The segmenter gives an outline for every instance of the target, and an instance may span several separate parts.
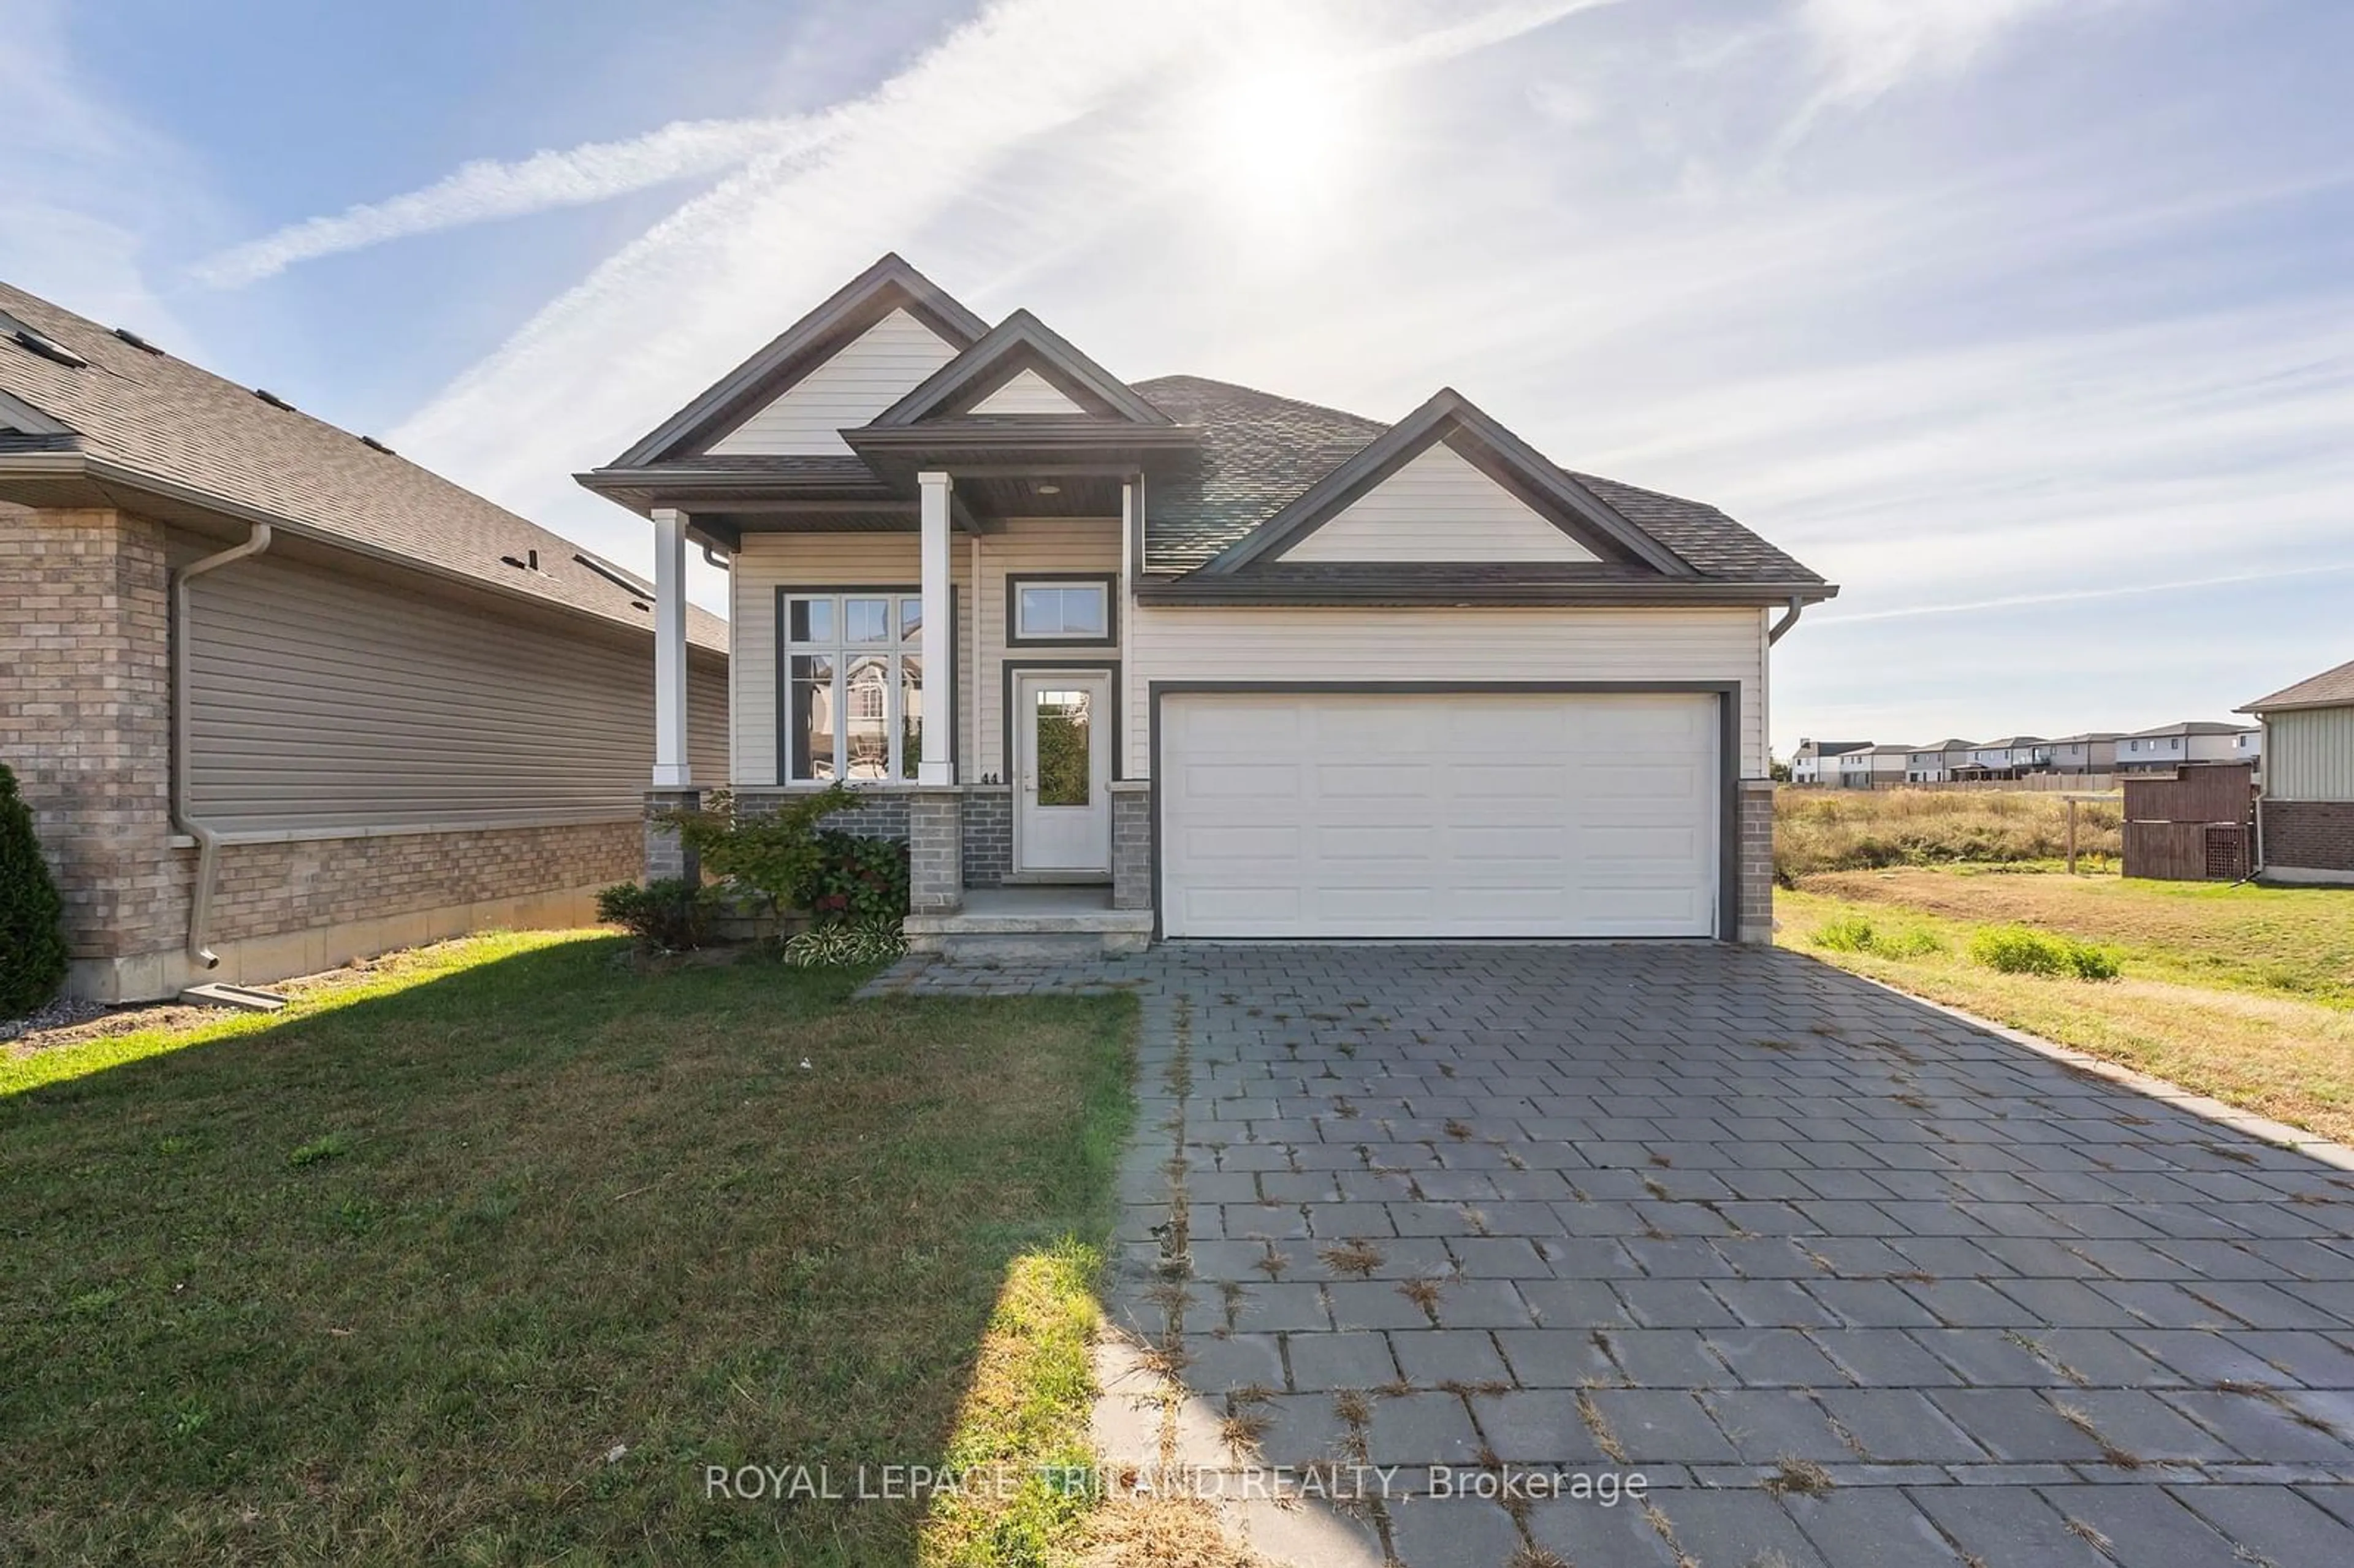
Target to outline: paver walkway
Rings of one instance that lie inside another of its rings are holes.
[[[1130,959],[1015,973],[908,965],[886,987],[924,991],[1121,984],[1144,1000],[1140,1136],[1128,1160],[1114,1313],[1267,1466],[1396,1466],[1380,1499],[1341,1512],[1364,1557],[1426,1568],[1533,1563],[1860,1568],[1935,1563],[2246,1566],[2354,1563],[2354,1177],[2084,1073],[1793,954],[1716,947],[1287,947],[1171,944]],[[1649,1505],[1530,1495],[1604,1472],[1644,1477]],[[1430,1494],[1480,1471],[1522,1482],[1511,1503]],[[1349,1471],[1311,1470],[1311,1483],[1348,1487]]]

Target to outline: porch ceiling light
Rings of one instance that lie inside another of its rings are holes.
[[[1040,482],[1035,487],[1036,493],[1043,495],[1053,495],[1060,493],[1061,488],[1059,484],[1048,482]]]

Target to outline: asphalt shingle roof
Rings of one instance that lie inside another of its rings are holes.
[[[1239,540],[1389,428],[1380,421],[1225,382],[1181,375],[1141,381],[1134,388],[1181,422],[1200,429],[1201,460],[1194,472],[1160,483],[1149,498],[1145,570],[1150,574],[1180,574],[1198,567]],[[1566,474],[1694,567],[1704,577],[1728,582],[1821,582],[1819,576],[1712,505],[1564,469]],[[1510,568],[1514,580],[1531,580],[1527,566]],[[1258,577],[1278,569],[1271,564],[1251,568]]]
[[[440,569],[500,592],[589,612],[619,624],[651,630],[652,614],[633,607],[641,598],[573,559],[582,554],[634,581],[636,577],[551,532],[398,455],[371,449],[352,434],[309,415],[272,406],[247,388],[171,355],[136,348],[100,324],[1,282],[0,310],[89,362],[80,368],[61,364],[0,333],[0,387],[74,431],[72,438],[8,438],[7,450],[76,450],[326,536]],[[695,644],[725,652],[727,628],[718,618],[691,608],[687,635]],[[539,554],[540,573],[517,570],[500,558]]]
[[[2245,705],[2239,712],[2255,713],[2300,706],[2354,705],[2354,660]]]

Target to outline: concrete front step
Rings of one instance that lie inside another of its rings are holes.
[[[991,961],[1054,960],[1143,950],[1150,943],[1154,921],[1150,910],[1117,910],[1077,903],[1057,907],[995,907],[975,898],[982,906],[951,913],[909,915],[902,926],[912,951]]]

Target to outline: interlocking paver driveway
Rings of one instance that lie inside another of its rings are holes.
[[[1265,1460],[1288,1465],[1357,1457],[1405,1467],[1375,1524],[1408,1568],[1501,1563],[1523,1546],[1577,1563],[1832,1564],[2354,1563],[2354,1178],[2069,1067],[1795,955],[1716,947],[1231,947],[1181,944],[1073,972],[982,977],[983,986],[1109,978],[1144,997],[1141,1135],[1127,1163],[1116,1313],[1139,1335],[1186,1348],[1185,1383],[1219,1410],[1263,1413]],[[1552,1499],[1520,1508],[1426,1497],[1434,1465],[1641,1471],[1657,1511]],[[1161,1286],[1163,1245],[1183,1238],[1182,1292]],[[972,983],[939,969],[917,987]]]

